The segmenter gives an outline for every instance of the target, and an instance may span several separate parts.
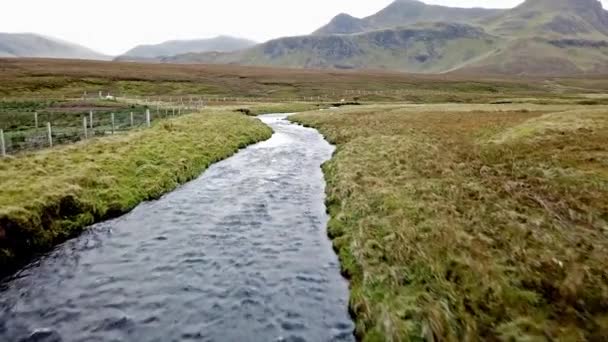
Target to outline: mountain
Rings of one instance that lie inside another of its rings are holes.
[[[370,30],[372,26],[362,19],[357,18],[345,13],[341,13],[335,17],[326,25],[319,29],[312,34],[317,35],[344,34],[358,33]]]
[[[605,39],[608,34],[608,13],[603,8],[601,2],[594,0],[528,0],[511,10],[481,22],[495,33],[513,37],[532,36],[541,36],[560,39],[561,38]]]
[[[461,72],[509,73],[514,74],[543,74],[547,75],[562,74],[608,73],[608,12],[604,10],[600,2],[595,0],[528,0],[519,6],[507,12],[483,22],[487,29],[499,36],[508,37],[508,42],[483,59],[466,66]]]
[[[195,53],[166,57],[162,61],[172,63],[224,63],[305,68],[387,69],[407,72],[442,73],[446,72],[546,75],[608,73],[608,13],[597,0],[527,0],[517,7],[507,10],[463,9],[429,5],[413,0],[398,0],[372,16],[360,19],[344,14],[338,15],[327,25],[307,36],[279,38],[241,51],[222,53]]]
[[[189,53],[198,53],[215,51],[218,52],[229,52],[247,48],[256,44],[254,41],[226,36],[219,36],[211,39],[187,40],[180,40],[168,41],[160,44],[152,45],[140,45],[128,51],[124,54],[118,57],[117,60],[154,60],[166,56],[171,56]]]
[[[471,23],[483,18],[499,14],[503,10],[476,8],[456,8],[434,5],[428,5],[422,2],[415,0],[397,0],[377,13],[368,17],[361,19],[355,18],[346,14],[341,14],[337,16],[328,24],[313,33],[319,35],[335,34],[358,33],[371,30],[391,28],[426,22],[452,22]]]
[[[232,63],[271,66],[316,68],[337,68],[341,69],[374,68],[405,70],[413,72],[439,72],[459,67],[474,57],[491,52],[502,39],[491,35],[475,27],[463,24],[451,23],[435,23],[405,28],[380,30],[348,35],[320,35],[293,37],[273,40],[244,51],[228,54],[192,54],[163,59],[164,62]]]
[[[24,57],[47,58],[91,59],[92,60],[109,60],[110,57],[94,51],[79,45],[39,35],[27,33],[20,34],[4,33],[0,33],[0,57]]]

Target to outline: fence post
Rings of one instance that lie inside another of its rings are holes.
[[[115,131],[115,114],[113,113],[111,113],[111,121],[112,131],[112,135],[114,135]]]
[[[83,118],[83,126],[84,138],[85,140],[88,139],[88,133],[87,129],[88,127],[87,122],[87,118],[85,115]]]
[[[50,122],[47,122],[47,135],[49,146],[49,147],[53,147],[52,131],[52,127]]]
[[[146,109],[146,124],[148,128],[151,127],[150,112],[150,110],[148,109]]]
[[[34,115],[35,127],[37,130],[38,126],[38,112],[35,112]]]
[[[1,128],[0,130],[0,149],[2,157],[6,157],[6,148],[5,141],[4,132]]]
[[[175,107],[173,107],[172,110],[172,116],[175,116]]]
[[[93,113],[92,109],[89,113],[89,122],[90,120],[89,124],[91,129],[93,129]]]
[[[133,112],[130,112],[130,127],[133,128],[134,126],[134,116]]]

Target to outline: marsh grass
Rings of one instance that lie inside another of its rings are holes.
[[[143,201],[154,199],[197,176],[211,164],[227,157],[249,144],[269,138],[272,133],[269,128],[257,120],[231,112],[218,110],[210,110],[205,112],[157,122],[151,129],[136,130],[123,135],[96,139],[0,160],[0,273],[5,274],[34,253],[43,251],[81,231],[84,227],[98,221],[125,213]]]
[[[477,75],[418,75],[381,71],[365,71],[311,70],[238,66],[234,65],[199,65],[103,62],[87,61],[31,59],[0,59],[3,68],[0,74],[0,96],[23,98],[40,97],[81,97],[84,91],[94,94],[101,90],[105,93],[147,96],[182,96],[186,95],[232,97],[288,102],[304,98],[319,98],[333,101],[392,102],[439,103],[447,102],[468,103],[483,103],[513,99],[528,102],[558,103],[564,101],[591,101],[601,103],[599,99],[586,96],[605,93],[608,86],[599,76],[595,79],[590,77],[548,80],[524,76],[495,78]]]
[[[528,109],[513,107],[442,105],[416,109],[409,106],[364,107],[330,112],[304,113],[292,117],[297,121],[317,128],[338,146],[335,157],[324,166],[328,187],[329,233],[339,254],[344,272],[351,280],[350,308],[356,320],[356,334],[365,341],[441,340],[446,341],[583,341],[598,341],[608,339],[608,269],[606,254],[608,245],[608,109],[532,107]]]

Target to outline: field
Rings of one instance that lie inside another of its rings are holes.
[[[588,95],[603,95],[608,88],[608,83],[602,75],[583,78],[552,78],[514,77],[510,78],[473,75],[416,75],[375,71],[354,71],[309,70],[213,65],[184,65],[121,63],[63,60],[17,59],[0,59],[0,98],[80,98],[85,91],[90,95],[101,91],[115,95],[146,96],[171,96],[237,97],[241,99],[253,99],[289,102],[296,100],[317,101],[327,99],[334,101],[343,99],[373,102],[389,102],[393,101],[427,103],[448,102],[471,103],[487,103],[492,101],[559,103],[565,101],[589,101]],[[596,103],[608,100],[593,98]]]
[[[112,131],[111,115],[114,114],[114,132],[122,131],[144,126],[146,106],[121,103],[116,101],[88,100],[79,99],[65,100],[9,100],[0,102],[0,128],[5,132],[6,151],[11,154],[48,147],[49,143],[47,137],[47,123],[51,123],[54,145],[75,142],[84,139],[83,118],[87,118],[87,137],[110,135]],[[154,113],[151,119],[155,120],[169,116],[163,113]],[[133,127],[130,121],[130,112],[134,114]],[[93,113],[93,122],[90,121],[90,112]]]
[[[493,340],[510,341],[600,341],[608,338],[608,266],[605,254],[608,246],[608,107],[572,105],[398,105],[370,106],[295,115],[295,120],[318,129],[338,147],[335,156],[324,168],[328,184],[329,232],[351,284],[350,308],[356,319],[358,336],[366,341],[439,340],[452,341]]]
[[[608,249],[608,80],[602,75],[584,78],[480,77],[473,75],[411,75],[378,71],[322,71],[198,65],[166,65],[52,60],[0,59],[0,126],[8,136],[39,133],[32,125],[32,112],[39,112],[41,122],[52,121],[68,130],[78,130],[87,111],[96,110],[101,137],[35,152],[21,152],[0,161],[0,273],[10,271],[34,252],[43,251],[78,232],[88,224],[124,213],[145,200],[157,197],[201,173],[211,163],[231,155],[240,147],[270,137],[270,130],[247,115],[275,112],[311,111],[294,116],[294,120],[317,128],[338,147],[335,157],[324,166],[328,186],[329,232],[351,286],[350,308],[357,323],[357,336],[364,341],[440,340],[451,341],[575,341],[608,339],[608,274],[605,254]],[[138,128],[113,136],[107,135],[109,112],[116,112],[120,126],[124,127],[127,113],[193,97],[208,106],[202,112],[174,118],[161,112],[151,129]],[[83,94],[96,94],[100,91],[120,97],[118,101],[82,100]],[[334,108],[348,102],[356,105]]]
[[[272,131],[259,121],[240,114],[216,109],[157,122],[151,129],[140,129],[121,135],[96,139],[36,152],[23,154],[0,161],[0,247],[0,274],[5,274],[34,253],[43,251],[81,231],[87,225],[125,213],[143,201],[153,199],[196,177],[211,164],[229,156],[244,146],[270,137]]]

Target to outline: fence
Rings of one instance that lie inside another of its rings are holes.
[[[48,112],[44,113],[36,112],[22,112],[0,113],[0,122],[4,128],[0,128],[0,152],[3,157],[8,155],[71,143],[96,137],[120,134],[133,129],[150,127],[153,122],[163,119],[186,114],[194,112],[194,108],[188,107],[174,107],[162,104],[157,111],[143,107],[138,107],[112,112],[100,112],[92,110],[84,112],[79,111],[66,113]]]
[[[125,94],[116,97],[122,101],[126,101],[143,105],[148,105],[153,109],[156,103],[169,103],[176,106],[196,106],[218,104],[243,103],[255,103],[298,102],[325,102],[330,103],[335,102],[339,102],[343,99],[347,99],[351,100],[355,98],[363,99],[368,98],[376,100],[380,99],[393,100],[399,99],[404,97],[411,96],[411,92],[403,90],[346,90],[344,91],[333,91],[311,96],[295,96],[291,97],[271,96],[241,96],[212,95],[200,96],[132,96]]]
[[[129,130],[148,126],[156,120],[192,112],[205,106],[217,104],[224,105],[241,103],[312,102],[336,103],[347,99],[372,98],[377,97],[388,98],[406,96],[410,93],[406,90],[338,90],[327,92],[317,91],[323,95],[284,97],[267,95],[263,96],[252,95],[241,97],[222,95],[143,96],[111,95],[106,92],[84,92],[81,97],[68,98],[64,96],[60,98],[37,98],[21,99],[14,101],[2,99],[1,104],[12,103],[8,110],[0,105],[0,154],[4,156],[21,152],[35,150],[61,144],[71,143],[96,137],[122,133]],[[94,102],[122,103],[131,107],[127,109],[101,108],[86,109],[78,106]],[[73,106],[53,108],[54,101]],[[149,110],[149,120],[145,115]]]

